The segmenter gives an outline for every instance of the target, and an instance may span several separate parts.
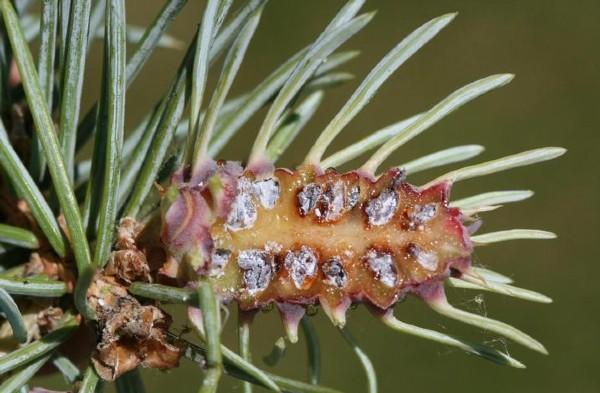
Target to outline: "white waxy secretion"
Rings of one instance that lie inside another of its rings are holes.
[[[345,187],[344,182],[338,181],[337,182],[328,184],[321,196],[315,209],[315,215],[325,221],[333,221],[338,219],[341,215],[344,209],[345,191]]]
[[[366,255],[366,259],[369,267],[373,272],[379,281],[386,286],[391,287],[395,287],[397,280],[397,271],[394,259],[391,254],[374,250],[369,250]]]
[[[237,258],[237,264],[244,272],[243,277],[246,290],[252,294],[262,291],[268,287],[273,275],[273,257],[269,252],[258,249],[251,249],[240,251]]]
[[[392,179],[392,188],[397,188],[401,186],[406,180],[407,174],[406,170],[402,169],[400,169],[394,176]]]
[[[342,288],[346,285],[347,281],[347,274],[340,258],[335,256],[324,262],[321,268],[326,278],[325,282],[330,285],[338,288]]]
[[[437,212],[437,204],[433,203],[422,205],[416,205],[412,211],[409,216],[410,220],[410,225],[412,229],[414,229],[426,223],[431,220],[436,216]]]
[[[251,227],[255,222],[257,218],[257,209],[252,197],[252,188],[250,182],[244,178],[240,178],[238,184],[236,195],[227,218],[227,227],[231,230],[235,231],[245,229]]]
[[[226,249],[217,248],[212,251],[211,258],[211,262],[210,266],[209,275],[213,277],[219,277],[223,275],[225,267],[231,255],[231,251]]]
[[[370,200],[366,206],[365,211],[368,217],[368,221],[370,225],[379,226],[384,225],[391,221],[398,207],[398,195],[393,189],[385,189],[380,194],[380,195]]]
[[[358,203],[360,195],[360,188],[357,184],[350,189],[350,191],[348,197],[348,207],[351,209],[355,207]]]
[[[409,252],[421,266],[427,270],[432,271],[436,271],[438,268],[439,257],[433,252],[426,251],[414,244],[409,245]]]
[[[298,289],[302,288],[306,280],[315,276],[317,269],[317,257],[313,251],[308,246],[302,246],[300,250],[294,251],[288,251],[284,260],[284,265],[293,280],[294,284]]]
[[[303,189],[299,192],[297,196],[298,200],[299,211],[301,215],[305,216],[314,209],[322,193],[320,186],[314,183],[310,183],[303,187]]]
[[[270,178],[269,179],[259,180],[253,182],[253,190],[258,200],[263,207],[267,209],[272,209],[275,205],[279,198],[280,192],[279,183],[276,179]]]

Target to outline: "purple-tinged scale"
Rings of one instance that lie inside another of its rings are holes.
[[[217,248],[212,251],[211,256],[211,260],[209,274],[212,277],[221,277],[224,273],[224,269],[229,260],[231,255],[231,251],[227,249]]]
[[[326,278],[325,282],[328,284],[338,288],[344,288],[347,282],[347,274],[342,263],[340,257],[335,256],[324,262],[321,268]]]
[[[322,220],[327,222],[337,220],[341,215],[344,208],[345,190],[345,186],[343,182],[340,181],[328,184],[325,190],[322,194],[315,209],[315,215]]]
[[[258,200],[263,207],[267,209],[272,209],[278,201],[280,193],[279,183],[276,179],[270,178],[269,179],[259,180],[253,182],[253,190]]]
[[[253,200],[251,184],[244,178],[240,178],[236,196],[231,206],[231,210],[227,218],[227,226],[230,230],[235,231],[245,229],[252,226],[255,222],[257,218],[257,209]]]
[[[393,217],[398,206],[398,195],[394,190],[386,189],[380,193],[380,195],[370,200],[366,206],[365,211],[368,217],[368,221],[370,225],[379,226],[387,224]]]
[[[297,288],[302,288],[306,280],[315,276],[317,269],[317,257],[313,251],[307,246],[302,246],[300,250],[294,251],[288,251],[285,257],[284,264],[285,267],[289,273],[294,283]]]
[[[391,254],[382,252],[375,250],[369,250],[366,255],[366,259],[369,267],[375,275],[375,278],[388,287],[395,287],[397,280],[397,271],[394,260]]]
[[[245,288],[250,294],[254,294],[267,288],[273,276],[273,257],[269,252],[258,249],[251,249],[249,250],[244,250],[239,252],[237,259],[237,264],[243,271],[243,276]]]
[[[410,244],[408,247],[408,251],[410,255],[414,257],[417,262],[425,269],[431,271],[436,271],[438,268],[439,257],[433,252],[429,252],[422,249],[418,246],[414,244]]]
[[[416,205],[413,210],[409,215],[410,223],[410,228],[415,229],[433,219],[437,213],[437,204],[433,203],[422,205]]]
[[[297,196],[298,200],[299,211],[302,216],[306,215],[314,209],[322,193],[320,186],[314,183],[310,183],[303,187],[303,189],[299,192]]]

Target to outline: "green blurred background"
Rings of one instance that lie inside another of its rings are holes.
[[[454,198],[492,190],[535,189],[535,198],[484,215],[484,231],[512,228],[539,228],[557,232],[558,241],[516,241],[476,249],[473,260],[515,278],[518,285],[545,293],[555,300],[548,306],[487,294],[452,289],[449,297],[456,305],[512,323],[541,340],[550,351],[550,356],[542,356],[437,315],[414,298],[397,306],[396,315],[405,321],[483,341],[507,350],[529,366],[525,371],[501,367],[446,347],[389,331],[360,307],[350,313],[349,328],[375,363],[381,392],[587,392],[599,392],[600,310],[597,278],[600,271],[597,222],[600,217],[598,162],[600,151],[600,2],[596,0],[561,1],[389,0],[368,2],[364,10],[379,10],[373,22],[343,48],[359,49],[363,54],[343,69],[355,74],[357,79],[327,93],[323,106],[281,163],[288,166],[298,163],[318,134],[376,62],[402,38],[425,21],[447,12],[459,11],[455,21],[392,76],[369,105],[337,139],[332,149],[341,147],[377,129],[430,107],[456,88],[487,75],[502,72],[516,73],[516,79],[508,86],[487,95],[461,109],[394,154],[388,164],[398,164],[441,148],[470,143],[484,144],[487,149],[474,163],[541,146],[565,146],[569,154],[555,161],[460,183],[454,189]],[[315,38],[343,2],[331,0],[273,0],[268,4],[233,93],[249,90],[289,56]],[[315,318],[323,351],[322,383],[346,392],[366,392],[364,374],[354,354],[320,311]],[[162,49],[153,58],[127,95],[128,126],[134,126],[166,89],[184,52]],[[292,346],[279,366],[271,369],[260,360],[283,331],[275,312],[259,314],[253,330],[252,344],[255,361],[265,369],[298,379],[306,378],[305,342]],[[167,372],[143,370],[148,392],[195,392],[203,375],[197,367],[183,360],[181,368]],[[188,43],[200,19],[203,2],[191,0],[169,32]],[[246,127],[219,158],[244,160],[251,142],[264,115],[264,111]],[[145,26],[158,11],[163,1],[128,1],[128,22]],[[88,106],[98,94],[101,68],[101,43],[97,42],[87,73],[85,100]],[[235,347],[235,315],[228,323],[225,341]],[[446,169],[429,171],[410,179],[420,185]],[[225,377],[221,392],[242,391],[238,382]],[[347,167],[362,163],[364,157]]]

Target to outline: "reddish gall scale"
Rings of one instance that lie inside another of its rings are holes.
[[[292,304],[303,305],[319,303],[328,309],[343,313],[352,302],[367,302],[381,309],[388,309],[408,293],[420,293],[421,286],[442,283],[452,269],[462,270],[469,266],[472,248],[458,209],[449,208],[447,204],[449,185],[444,183],[425,189],[419,189],[405,182],[403,172],[394,168],[374,180],[357,172],[339,173],[331,169],[320,175],[311,169],[302,168],[296,171],[278,169],[257,175],[230,162],[220,162],[193,182],[204,186],[196,187],[194,197],[189,197],[191,183],[175,182],[173,186],[179,194],[165,209],[162,238],[180,264],[185,258],[202,262],[195,265],[195,274],[211,276],[215,290],[223,301],[237,301],[242,309],[251,310],[275,302],[282,313]],[[191,243],[182,245],[182,238],[188,239]],[[192,281],[194,276],[188,276],[184,280]],[[195,253],[190,259],[189,252]]]

